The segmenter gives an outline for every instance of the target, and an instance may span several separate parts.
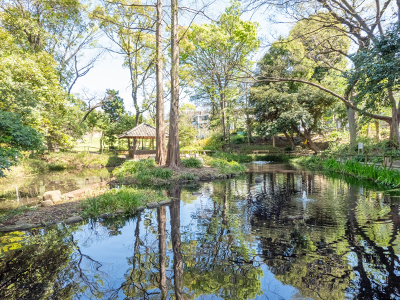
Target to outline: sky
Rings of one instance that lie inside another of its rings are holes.
[[[131,97],[131,93],[128,68],[122,68],[123,58],[121,55],[106,52],[96,63],[89,73],[77,81],[72,90],[72,93],[82,96],[87,95],[96,95],[100,100],[106,89],[113,89],[119,91],[119,95],[124,99],[125,106],[127,110],[133,112],[133,102]],[[287,35],[291,25],[271,23],[266,19],[270,18],[265,10],[260,10],[244,13],[241,19],[254,21],[259,23],[259,30],[258,34],[262,41],[262,45],[256,56],[257,59],[265,52],[269,44],[280,35]],[[230,1],[222,0],[215,0],[207,9],[207,15],[212,19],[218,19],[218,16],[224,12],[225,8],[229,6]],[[179,16],[178,24],[184,26],[189,24],[194,16],[188,13],[184,13]],[[185,0],[179,2],[179,6],[187,6],[193,8],[199,5],[199,1],[189,2]],[[104,35],[99,41],[99,45],[108,46],[112,44]],[[199,24],[211,21],[206,18],[197,16],[193,22]],[[89,58],[99,51],[99,49],[90,50],[85,53],[85,58]],[[183,97],[182,102],[188,102],[188,97]],[[166,110],[169,110],[169,104],[165,104]],[[170,2],[164,1],[164,5],[169,5]],[[166,11],[170,7],[165,7]],[[163,17],[168,19],[168,16]]]

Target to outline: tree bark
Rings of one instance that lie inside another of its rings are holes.
[[[351,107],[347,106],[346,108],[347,110],[347,114],[349,126],[350,139],[349,152],[350,153],[354,152],[355,150],[357,139],[357,128],[358,128],[356,112]]]
[[[392,88],[388,88],[388,95],[391,102],[392,110],[392,116],[390,124],[389,122],[390,128],[390,141],[391,145],[397,148],[399,146],[400,142],[399,126],[400,116],[400,112],[398,108],[397,107],[396,101],[394,97]]]
[[[295,146],[294,147],[294,142],[292,137],[285,131],[283,132],[290,145],[290,146],[293,150]]]
[[[272,139],[272,146],[275,147],[276,145],[275,137],[273,134]]]
[[[375,136],[377,141],[380,141],[381,137],[380,130],[380,124],[378,120],[375,120],[375,126],[376,136]]]
[[[320,150],[318,146],[312,141],[312,137],[310,132],[308,130],[304,130],[304,133],[301,133],[299,129],[297,127],[293,126],[292,125],[292,130],[297,133],[297,134],[308,147],[310,149],[316,153],[320,152]]]
[[[168,149],[167,160],[166,165],[172,168],[177,168],[181,166],[179,142],[179,124],[178,126],[179,118],[179,48],[178,25],[178,0],[171,0],[171,16],[172,20],[171,29],[171,104],[170,113],[169,134]]]
[[[162,0],[157,0],[156,11],[157,9],[156,36],[156,92],[157,96],[156,113],[156,161],[159,166],[165,164],[167,150],[166,149],[165,125],[164,114],[164,108],[163,85],[163,64],[162,41],[162,23],[163,19],[162,8]]]
[[[163,300],[167,299],[167,289],[166,268],[166,264],[167,260],[166,255],[166,206],[162,206],[157,208],[158,225],[159,241],[159,267],[160,277],[159,288],[161,292],[161,299]]]

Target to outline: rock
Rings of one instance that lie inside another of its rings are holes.
[[[168,200],[161,201],[157,204],[162,205],[167,205],[171,203],[172,203],[172,199],[168,199]]]
[[[160,205],[156,202],[149,202],[151,203],[147,203],[147,208],[154,208],[159,206]]]
[[[83,221],[83,218],[79,216],[73,216],[75,217],[71,217],[63,221],[63,223],[68,224],[76,223],[79,222]]]
[[[41,202],[41,206],[44,207],[55,205],[54,204],[52,200],[45,200]]]
[[[233,173],[232,173],[230,177],[233,178],[237,175]]]
[[[72,194],[65,194],[64,197],[65,199],[70,200],[74,198],[75,196]]]
[[[204,159],[200,157],[197,157],[197,161],[198,159],[203,165],[204,163]]]
[[[263,179],[259,177],[256,177],[255,179],[255,183],[259,183],[263,182]]]
[[[61,191],[59,190],[54,190],[56,191],[51,191],[45,192],[43,196],[43,200],[52,200],[54,204],[58,202],[61,201]]]
[[[145,209],[145,207],[144,206],[140,206],[136,208],[136,211],[140,211]]]
[[[192,192],[192,195],[202,195],[202,193],[200,192]]]
[[[125,212],[125,210],[121,209],[118,210],[114,213],[119,214],[124,214]]]
[[[27,230],[40,226],[37,224],[27,224],[27,223],[25,224],[14,225],[8,226],[0,227],[0,232],[4,232],[21,231]]]

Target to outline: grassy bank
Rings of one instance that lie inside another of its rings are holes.
[[[197,181],[202,180],[206,177],[211,179],[219,177],[222,175],[239,174],[244,172],[247,168],[243,165],[235,161],[227,161],[226,159],[210,157],[204,157],[204,164],[199,160],[195,158],[182,159],[182,167],[174,170],[164,167],[157,167],[155,161],[152,159],[144,159],[137,161],[127,161],[113,171],[113,175],[121,182],[126,183],[135,183],[147,185],[156,185],[170,183],[180,181]]]
[[[267,154],[263,155],[245,154],[230,153],[224,152],[216,152],[212,154],[212,158],[217,159],[221,159],[225,160],[229,162],[245,163],[249,163],[255,161],[266,161],[283,162],[287,162],[291,159],[290,158],[289,156],[284,154],[284,153],[277,155]]]
[[[78,153],[70,152],[59,152],[57,153],[52,153],[40,155],[36,155],[30,158],[23,158],[18,165],[10,168],[10,170],[5,172],[7,178],[23,177],[38,174],[44,174],[53,171],[71,170],[78,169],[91,168],[114,167],[121,165],[126,159],[117,157],[113,154],[94,154],[83,152]]]
[[[400,171],[391,169],[384,168],[380,166],[372,165],[366,165],[355,160],[349,160],[344,162],[340,162],[332,158],[323,159],[318,156],[311,156],[309,157],[304,157],[292,159],[292,163],[302,165],[311,168],[324,170],[352,176],[356,178],[372,180],[374,182],[389,188],[395,188],[400,187]]]
[[[130,187],[125,187],[115,188],[108,191],[101,195],[83,200],[81,204],[81,211],[80,215],[84,217],[89,216],[97,216],[104,213],[114,213],[122,210],[125,213],[129,213],[140,207],[144,207],[147,203],[154,202],[158,202],[168,199],[162,195],[161,191],[157,191],[152,189],[141,189]]]

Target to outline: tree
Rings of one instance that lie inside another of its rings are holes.
[[[316,133],[322,133],[324,128],[323,117],[327,110],[332,107],[336,100],[333,96],[327,95],[318,89],[289,83],[282,83],[278,84],[265,84],[252,88],[251,102],[254,106],[254,110],[256,119],[259,123],[258,130],[262,135],[274,135],[282,131],[288,138],[293,131],[299,136],[308,147],[316,153],[320,151],[318,147],[312,140],[312,135]]]
[[[156,160],[159,166],[165,163],[167,153],[166,150],[165,124],[164,107],[163,82],[163,42],[162,33],[163,29],[162,25],[163,19],[162,0],[157,0],[156,9],[157,14],[156,29],[156,99],[156,155]]]
[[[397,24],[400,20],[399,14],[390,14],[390,8],[393,2],[393,8],[400,12],[400,2],[395,3],[390,0],[382,2],[378,1],[357,1],[351,2],[344,1],[339,4],[334,0],[322,1],[324,0],[306,1],[288,1],[283,3],[279,1],[247,0],[249,7],[258,8],[267,6],[271,9],[276,8],[280,11],[285,13],[292,18],[305,20],[314,22],[319,25],[316,30],[323,30],[327,28],[338,30],[341,35],[345,35],[352,40],[357,48],[356,53],[361,51],[366,47],[374,43],[378,37],[382,35],[391,28],[389,24]],[[375,106],[381,107],[385,99],[380,98],[375,98],[376,102],[372,107],[359,106],[353,102],[357,93],[356,89],[357,81],[350,81],[347,87],[346,93],[341,95],[330,89],[323,86],[302,78],[264,77],[263,81],[276,82],[289,81],[312,85],[340,99],[348,108],[349,120],[350,126],[354,115],[353,110],[373,119],[384,121],[390,123],[390,138],[395,144],[399,144],[400,140],[399,129],[399,105],[396,103],[393,92],[387,89],[387,96],[390,100],[390,104],[392,111],[392,117],[380,115],[374,111]],[[336,52],[345,57],[352,59],[348,52],[344,52],[332,46],[328,46],[331,52]],[[315,34],[315,30],[310,30],[306,35],[311,36]],[[320,13],[328,14],[330,17],[321,17]],[[355,143],[354,135],[353,133],[351,144]],[[374,11],[374,15],[368,13]]]
[[[288,39],[281,39],[273,44],[258,64],[258,71],[262,76],[288,78],[294,77],[299,78],[305,78],[311,82],[316,82],[340,93],[345,92],[345,79],[338,79],[346,63],[342,56],[328,52],[324,54],[321,50],[325,49],[324,44],[329,44],[346,51],[350,44],[345,36],[340,39],[335,36],[335,31],[329,30],[317,32],[311,39],[297,39],[296,37],[304,35],[305,31],[313,28],[312,23],[300,21],[291,31]],[[290,140],[290,133],[296,132],[312,151],[319,152],[318,147],[312,142],[312,133],[321,133],[323,126],[323,117],[335,103],[335,97],[317,90],[311,86],[301,87],[302,84],[294,82],[281,83],[260,83],[255,85],[252,89],[251,103],[254,107],[254,111],[260,124],[259,131],[272,135],[282,131]],[[324,67],[328,63],[332,68]]]
[[[192,125],[193,119],[195,116],[195,112],[196,108],[194,105],[190,104],[182,104],[179,110],[180,115],[179,122],[179,134],[180,146],[184,147],[192,145],[196,137],[197,133],[197,132],[194,126]]]
[[[64,0],[57,0],[50,3],[48,1],[40,0],[35,1],[31,0],[11,0],[9,1],[3,1],[0,7],[2,13],[1,24],[15,39],[20,46],[29,52],[37,53],[41,51],[45,51],[51,55],[57,63],[57,67],[58,79],[61,85],[70,93],[72,88],[78,79],[88,73],[102,52],[99,52],[92,57],[85,61],[82,61],[82,55],[85,50],[95,48],[98,36],[98,29],[93,22],[84,14],[85,8],[79,0],[66,1]]]
[[[181,165],[179,145],[179,75],[179,48],[178,25],[178,0],[171,0],[171,100],[170,109],[169,132],[168,148],[166,165],[172,168],[177,168]]]
[[[42,135],[36,130],[28,126],[23,125],[21,118],[18,114],[7,112],[0,110],[0,177],[5,177],[4,171],[9,169],[9,167],[17,164],[18,158],[21,154],[21,151],[38,150],[42,148],[43,144]]]
[[[131,94],[135,111],[136,121],[138,122],[140,116],[143,112],[140,107],[138,95],[141,90],[145,93],[147,80],[152,76],[154,69],[154,35],[147,33],[155,31],[152,28],[153,22],[151,16],[152,12],[152,8],[147,6],[143,6],[140,2],[130,5],[129,1],[104,1],[103,6],[97,6],[92,13],[92,18],[98,20],[100,27],[115,47],[112,47],[107,50],[123,56],[124,60],[123,66],[129,69],[130,76]]]
[[[58,78],[56,69],[57,65],[53,58],[45,51],[40,51],[33,53],[21,49],[16,43],[14,38],[8,33],[0,29],[0,96],[0,108],[5,111],[16,113],[20,114],[23,124],[36,129],[43,134],[50,150],[54,142],[60,145],[68,145],[72,142],[70,136],[66,133],[68,128],[72,128],[71,123],[77,124],[76,119],[73,123],[69,118],[73,116],[80,118],[79,114],[74,103],[75,99],[67,94],[65,90],[61,87]]]
[[[240,19],[242,12],[240,7],[240,3],[235,1],[225,11],[218,20],[209,24],[193,25],[189,34],[189,40],[192,44],[192,49],[188,48],[188,52],[183,54],[183,61],[191,66],[195,83],[194,94],[191,100],[197,100],[211,107],[212,114],[220,117],[220,123],[222,126],[224,141],[228,138],[229,129],[227,111],[230,107],[234,107],[239,94],[238,89],[237,79],[244,75],[243,70],[247,69],[251,64],[250,59],[257,49],[260,42],[257,38],[257,23],[249,21],[244,21]]]

